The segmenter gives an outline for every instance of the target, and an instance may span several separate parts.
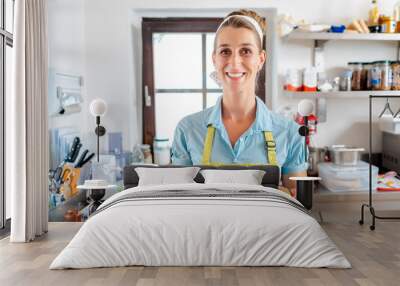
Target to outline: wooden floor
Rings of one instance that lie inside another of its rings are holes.
[[[353,207],[344,204],[340,211],[334,211],[321,207],[324,218],[323,227],[352,264],[353,268],[348,270],[332,269],[312,269],[281,267],[137,267],[109,268],[82,270],[48,270],[49,264],[68,242],[80,227],[80,223],[50,223],[49,232],[46,236],[28,244],[10,244],[7,238],[0,241],[0,286],[17,285],[125,285],[147,286],[160,285],[172,286],[187,285],[225,285],[229,286],[240,285],[246,286],[277,285],[360,285],[400,285],[400,222],[379,221],[374,232],[370,231],[368,224],[362,226],[358,225],[359,213],[359,203]]]

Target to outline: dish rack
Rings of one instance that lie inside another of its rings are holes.
[[[365,208],[369,208],[372,219],[372,223],[370,226],[370,230],[375,230],[376,219],[387,220],[400,220],[400,217],[388,216],[381,216],[376,214],[376,211],[373,205],[372,184],[372,162],[371,164],[372,158],[372,107],[374,99],[381,99],[383,98],[387,100],[390,98],[400,99],[400,91],[398,95],[369,95],[369,200],[368,204],[364,203],[361,207],[361,219],[359,220],[359,224],[362,225],[364,224],[364,212]],[[398,123],[395,126],[390,123],[390,121],[385,118],[383,120],[388,121],[382,124],[383,128],[391,127],[389,128],[396,127],[397,129]],[[392,118],[396,119],[398,117],[394,116]],[[393,132],[392,130],[388,132]],[[381,127],[381,121],[380,124]],[[381,120],[382,120],[382,115]]]

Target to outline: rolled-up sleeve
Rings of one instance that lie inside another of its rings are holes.
[[[190,154],[187,147],[187,142],[184,131],[182,127],[182,124],[178,124],[175,130],[173,143],[171,153],[172,151],[172,164],[175,165],[193,165]]]
[[[308,170],[308,164],[305,159],[305,140],[298,132],[299,125],[293,124],[290,128],[288,134],[288,151],[287,155],[286,160],[282,166],[282,174],[286,174],[304,171]]]

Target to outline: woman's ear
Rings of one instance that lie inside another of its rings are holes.
[[[258,69],[259,72],[262,68],[266,60],[266,52],[263,50],[262,50],[259,56],[260,56],[260,63]]]
[[[216,58],[216,54],[214,50],[212,54],[212,59],[214,67],[215,67],[216,63],[215,56]]]

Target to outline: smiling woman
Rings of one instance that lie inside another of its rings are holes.
[[[268,164],[281,166],[283,185],[289,188],[296,187],[287,179],[291,176],[306,176],[307,164],[304,160],[304,142],[298,133],[298,125],[270,111],[255,94],[257,78],[266,60],[266,54],[263,48],[263,32],[265,28],[265,21],[253,11],[245,10],[241,10],[230,13],[217,28],[212,58],[218,80],[223,89],[223,94],[214,106],[200,112],[187,116],[181,120],[175,130],[174,140],[172,148],[172,160],[173,164],[189,165],[194,164],[213,165],[236,164]]]

